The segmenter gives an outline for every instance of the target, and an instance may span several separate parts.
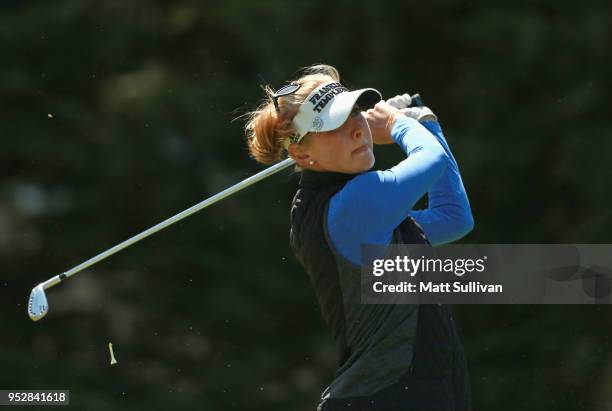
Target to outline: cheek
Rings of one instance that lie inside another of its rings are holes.
[[[315,149],[318,155],[329,160],[332,160],[342,155],[344,151],[346,151],[348,141],[347,140],[342,133],[330,133],[323,136],[317,141],[317,145]]]
[[[318,135],[312,140],[312,144],[310,145],[309,154],[320,163],[323,165],[327,165],[331,162],[333,162],[334,158],[337,158],[338,148],[336,145],[336,140],[329,135]]]

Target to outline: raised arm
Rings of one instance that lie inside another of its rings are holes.
[[[457,163],[452,154],[449,146],[437,121],[427,121],[422,123],[436,138],[446,152],[446,160],[448,164],[443,174],[432,186],[428,193],[428,209],[411,211],[410,215],[421,225],[430,242],[434,245],[438,245],[451,242],[460,239],[473,229],[474,223],[468,198],[461,177]]]
[[[355,264],[360,264],[360,248],[362,243],[377,244],[386,244],[390,242],[393,230],[408,216],[418,199],[422,197],[444,173],[449,163],[445,150],[435,136],[416,120],[405,117],[397,117],[391,131],[391,136],[408,157],[389,170],[367,172],[359,175],[351,180],[337,193],[330,200],[327,217],[328,232],[333,245],[340,254]]]

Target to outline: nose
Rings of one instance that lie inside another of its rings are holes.
[[[352,139],[354,140],[358,140],[362,139],[363,135],[363,129],[362,125],[360,121],[356,121],[356,119],[351,119],[353,120],[351,126],[350,134]]]

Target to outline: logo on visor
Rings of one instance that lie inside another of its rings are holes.
[[[315,131],[320,131],[323,127],[324,123],[322,119],[318,116],[314,118],[312,122],[312,130]]]
[[[326,85],[322,87],[313,95],[309,99],[309,101],[313,106],[312,110],[315,112],[320,113],[327,105],[336,95],[345,92],[350,91],[340,83],[335,82]]]

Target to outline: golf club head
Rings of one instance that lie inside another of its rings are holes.
[[[33,321],[37,321],[43,318],[47,314],[48,310],[48,304],[43,285],[39,283],[39,285],[32,289],[29,299],[28,304],[28,315]]]

